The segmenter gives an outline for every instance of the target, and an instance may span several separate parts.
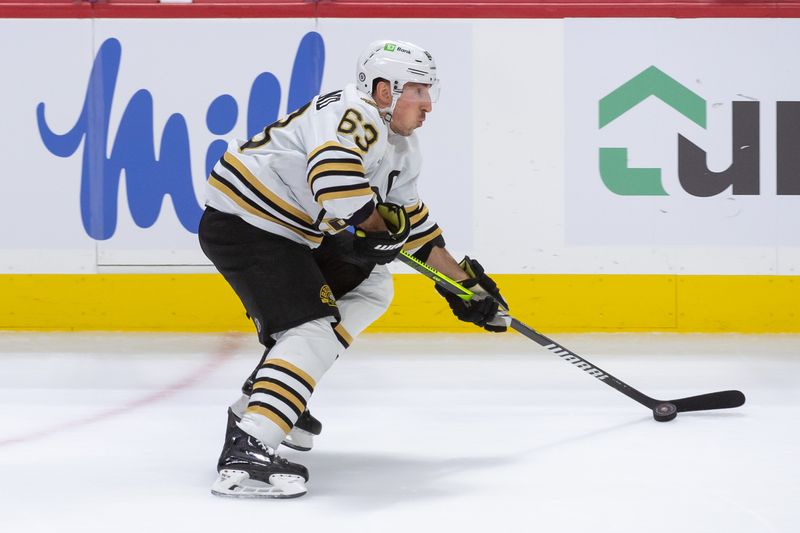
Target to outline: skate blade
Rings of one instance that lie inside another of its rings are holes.
[[[274,474],[269,477],[269,484],[250,479],[248,473],[244,471],[223,469],[219,474],[218,478],[211,487],[211,493],[218,496],[236,498],[263,499],[285,499],[303,496],[307,491],[303,477],[285,474]]]
[[[313,434],[304,430],[294,427],[289,434],[287,434],[282,443],[285,446],[300,451],[310,451],[313,447]]]

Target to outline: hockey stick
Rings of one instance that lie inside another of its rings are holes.
[[[679,412],[734,408],[745,404],[745,396],[741,391],[735,390],[722,391],[666,401],[654,399],[632,387],[549,338],[509,315],[505,312],[504,317],[511,328],[537,343],[565,361],[569,362],[606,384],[652,410],[655,420],[663,422],[674,419]],[[397,258],[418,272],[433,280],[437,285],[468,302],[476,294],[403,250]]]

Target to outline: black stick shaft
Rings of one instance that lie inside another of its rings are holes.
[[[552,353],[571,363],[604,383],[643,405],[651,409],[657,405],[658,401],[646,395],[593,364],[556,342],[516,319],[511,317],[511,328],[547,349]]]

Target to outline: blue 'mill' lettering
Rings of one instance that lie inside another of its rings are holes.
[[[188,231],[196,233],[202,210],[192,185],[190,141],[185,118],[179,113],[170,114],[164,127],[157,157],[154,146],[153,95],[143,88],[135,93],[125,108],[109,156],[107,151],[109,119],[121,57],[121,46],[119,40],[111,38],[102,43],[93,64],[82,109],[75,125],[64,134],[55,134],[45,120],[45,103],[37,105],[37,119],[40,136],[47,149],[58,157],[71,157],[83,142],[80,203],[82,221],[87,235],[98,240],[106,240],[114,235],[117,223],[117,203],[121,172],[125,170],[128,204],[133,220],[139,227],[149,228],[157,221],[165,195],[170,195],[180,224]],[[287,106],[289,111],[304,104],[319,92],[324,64],[324,44],[319,34],[310,31],[301,41],[294,63]],[[281,93],[279,81],[270,73],[264,72],[253,81],[248,102],[247,127],[248,138],[277,119]],[[218,136],[228,133],[237,122],[238,106],[231,95],[222,95],[211,102],[206,117],[208,130]],[[225,149],[225,142],[219,139],[212,142],[206,152],[205,165],[207,173]]]

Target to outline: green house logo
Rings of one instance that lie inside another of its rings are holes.
[[[599,129],[603,128],[649,97],[654,96],[668,105],[702,128],[706,129],[706,101],[702,98],[654,66],[651,66],[601,99],[599,103]],[[628,149],[603,147],[599,151],[599,164],[601,178],[608,189],[617,194],[643,196],[668,195],[662,185],[661,168],[631,168],[627,165]]]
[[[708,153],[680,133],[677,137],[677,169],[679,182],[684,191],[695,197],[710,197],[726,192],[732,195],[761,195],[761,170],[760,101],[753,99],[731,102],[731,163],[725,170],[713,171],[708,167]],[[618,119],[647,98],[653,96],[699,127],[707,129],[707,101],[653,65],[646,69],[601,99],[598,108],[598,126],[600,130]],[[800,101],[776,101],[775,106],[775,151],[767,155],[775,164],[775,191],[777,195],[800,195]],[[598,160],[600,176],[605,186],[613,193],[625,196],[664,196],[668,194],[663,187],[661,168],[634,168],[628,166],[628,147],[600,147]]]

